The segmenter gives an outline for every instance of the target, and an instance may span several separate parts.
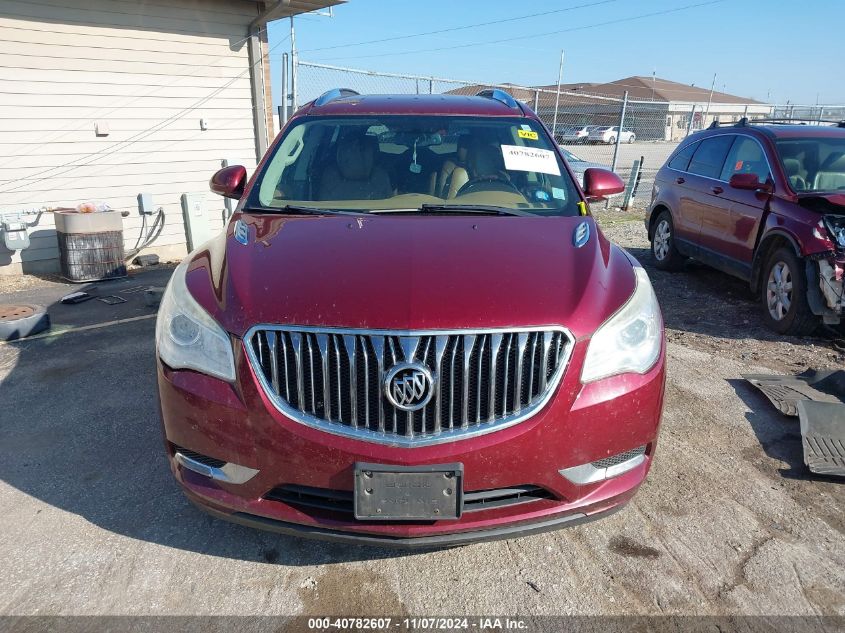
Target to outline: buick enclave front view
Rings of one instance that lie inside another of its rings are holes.
[[[575,524],[607,515],[629,501],[646,476],[654,457],[664,391],[664,342],[662,316],[647,275],[634,258],[605,238],[590,214],[588,203],[622,191],[624,183],[610,171],[587,169],[582,191],[547,129],[529,108],[500,90],[474,96],[363,96],[335,89],[303,107],[288,122],[248,183],[244,167],[226,167],[211,178],[211,190],[240,201],[224,233],[191,253],[174,272],[161,304],[157,325],[157,367],[162,421],[172,472],[190,500],[213,515],[247,525],[296,535],[404,547],[431,547],[502,538]]]

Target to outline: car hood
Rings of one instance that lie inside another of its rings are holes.
[[[624,251],[608,242],[591,217],[413,216],[281,216],[236,214],[225,233],[193,254],[186,280],[193,297],[228,331],[240,337],[253,325],[264,323],[375,329],[456,329],[551,325],[565,325],[577,338],[590,334],[632,294],[635,284],[632,265]],[[574,246],[574,230],[583,222],[590,228],[590,239],[581,247]],[[239,220],[246,226],[246,239],[235,240],[234,227]]]
[[[845,207],[845,193],[828,193],[807,192],[798,194],[798,198],[803,207],[823,212],[828,210],[841,212]],[[843,209],[831,209],[830,207],[840,207]]]

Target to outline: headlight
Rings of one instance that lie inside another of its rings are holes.
[[[590,340],[581,375],[582,382],[586,383],[618,374],[630,372],[643,374],[652,368],[659,357],[661,346],[661,317],[658,303],[647,274],[643,268],[635,267],[636,287],[632,296],[618,311],[599,327]]]
[[[158,355],[165,364],[174,369],[190,369],[217,377],[227,381],[234,381],[235,377],[234,360],[230,338],[224,330],[214,320],[192,297],[186,285],[185,279],[188,263],[187,259],[176,268],[165,291],[159,308],[156,326],[156,338]]]
[[[818,229],[825,227],[832,241],[840,248],[845,248],[845,216],[831,215],[823,215],[818,228],[813,234],[817,237],[822,238],[822,234]]]

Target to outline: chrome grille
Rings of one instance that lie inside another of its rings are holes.
[[[256,326],[245,337],[248,358],[266,394],[278,409],[297,421],[335,433],[395,445],[422,445],[483,433],[522,421],[539,409],[548,399],[560,380],[571,351],[572,337],[560,327],[503,330],[402,332],[323,329],[282,326]],[[425,366],[432,375],[433,395],[427,405],[416,411],[403,411],[393,405],[383,393],[384,378],[396,364],[413,362]]]

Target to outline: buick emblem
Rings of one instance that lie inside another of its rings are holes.
[[[430,400],[433,394],[433,379],[431,373],[427,367],[417,362],[411,363],[400,363],[391,368],[385,377],[384,386],[385,395],[392,405],[401,410],[410,412],[422,409]]]

